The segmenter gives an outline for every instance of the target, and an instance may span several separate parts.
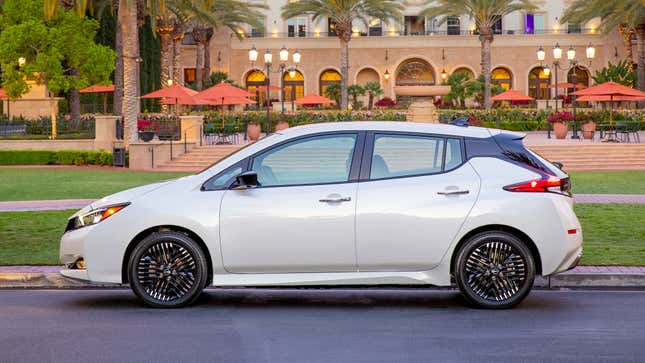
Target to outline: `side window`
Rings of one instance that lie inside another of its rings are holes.
[[[459,139],[447,139],[446,150],[444,171],[449,171],[454,169],[458,167],[462,164],[462,158],[461,143]]]
[[[370,174],[370,179],[378,179],[426,174],[437,173],[442,171],[444,144],[443,138],[421,136],[405,135],[393,135],[375,134],[374,145]]]
[[[242,165],[239,163],[230,167],[219,174],[214,178],[210,179],[204,186],[204,190],[216,190],[224,188],[228,186],[233,180],[233,179],[243,171]]]
[[[350,171],[357,134],[333,134],[313,137],[295,141],[272,149],[254,158],[252,168],[258,175],[258,181],[261,186],[301,185],[345,182],[349,180]]]

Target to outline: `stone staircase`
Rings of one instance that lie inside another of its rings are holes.
[[[565,171],[599,170],[645,170],[645,144],[599,143],[586,143],[558,145],[527,146],[532,150],[551,161],[558,161],[563,163]]]
[[[549,160],[562,162],[566,171],[587,170],[645,170],[645,144],[584,143],[569,143],[562,145],[534,145],[528,147]],[[216,162],[242,147],[242,145],[209,145],[196,147],[189,152],[181,155],[168,162],[158,166],[153,170],[162,171],[197,172]]]
[[[188,172],[197,172],[220,160],[241,148],[243,145],[208,145],[204,146],[197,146],[195,147],[187,153],[175,157],[172,161],[168,161],[161,165],[157,166],[154,170],[159,171]]]

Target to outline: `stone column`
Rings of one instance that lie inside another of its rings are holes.
[[[95,135],[94,146],[95,150],[101,150],[112,151],[113,144],[116,140],[116,124],[120,117],[121,116],[103,115],[95,115]]]
[[[188,143],[194,143],[197,145],[199,145],[202,130],[203,126],[203,120],[204,116],[198,115],[188,115],[186,116],[180,116],[181,124],[181,141],[183,142],[185,138]]]

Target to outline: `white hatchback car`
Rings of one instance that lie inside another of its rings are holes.
[[[206,286],[363,285],[428,285],[449,286],[453,279],[468,301],[479,307],[496,308],[512,307],[524,299],[531,289],[535,275],[550,275],[575,267],[582,254],[582,229],[573,210],[568,176],[559,168],[522,146],[523,135],[483,128],[392,122],[345,122],[301,126],[278,132],[240,150],[198,174],[123,191],[95,202],[71,216],[61,241],[60,258],[67,268],[61,271],[66,276],[100,282],[128,283],[142,300],[155,307],[179,307],[193,302]]]

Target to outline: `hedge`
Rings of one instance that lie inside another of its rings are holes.
[[[91,165],[112,166],[112,153],[105,151],[80,151],[74,150],[52,151],[30,150],[0,150],[0,165]]]

